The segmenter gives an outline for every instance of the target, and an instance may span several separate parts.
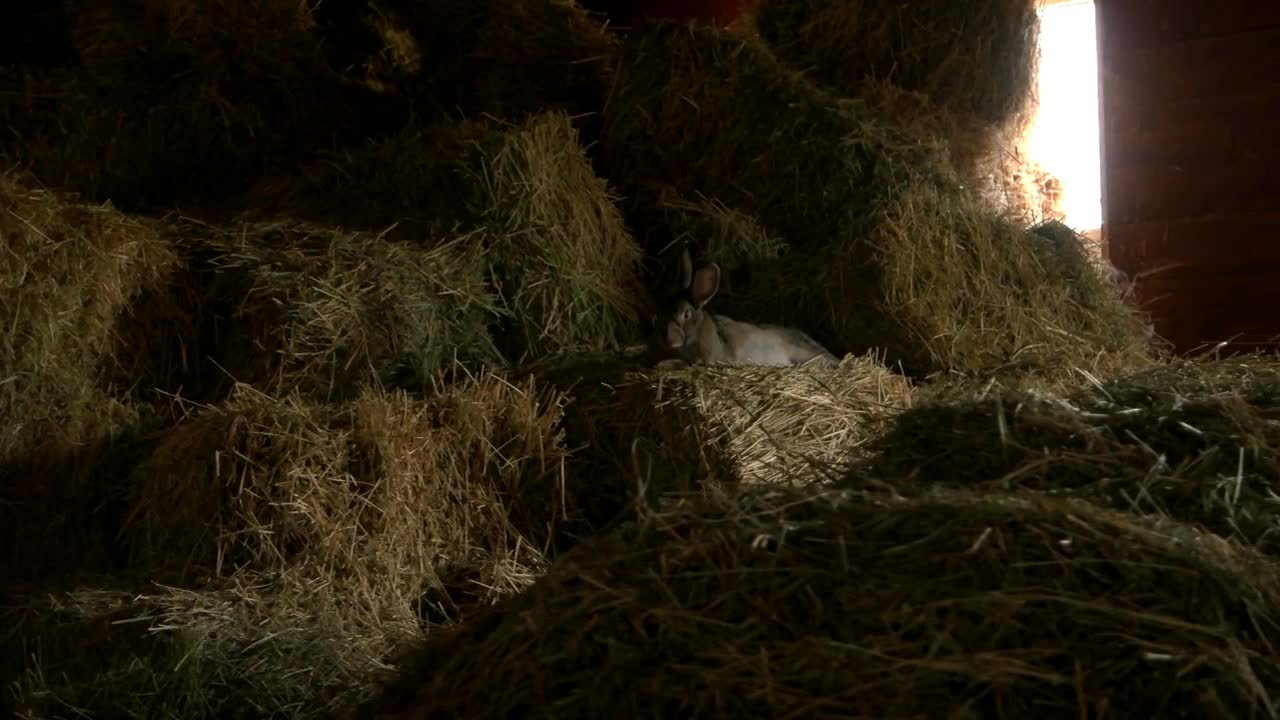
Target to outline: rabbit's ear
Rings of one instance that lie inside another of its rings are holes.
[[[690,288],[690,294],[693,305],[700,309],[714,296],[718,289],[720,274],[720,269],[716,263],[712,263],[701,268],[694,274]]]
[[[682,250],[679,268],[679,289],[684,290],[690,288],[693,278],[693,269],[691,257],[687,245]]]

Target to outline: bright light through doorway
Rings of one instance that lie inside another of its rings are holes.
[[[1061,181],[1063,221],[1078,231],[1086,232],[1098,229],[1102,221],[1096,36],[1094,3],[1090,0],[1070,0],[1046,4],[1041,10],[1039,88],[1039,110],[1030,131],[1027,148],[1028,156]]]

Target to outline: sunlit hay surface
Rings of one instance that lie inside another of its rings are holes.
[[[809,483],[822,476],[823,472],[859,457],[864,445],[886,430],[893,416],[911,406],[913,388],[911,382],[870,357],[847,357],[834,370],[812,365],[799,368],[775,368],[751,366],[707,366],[672,372],[659,372],[641,381],[649,393],[655,411],[683,419],[682,434],[693,434],[700,446],[722,446],[738,481],[745,483]],[[658,450],[652,466],[656,474],[663,474],[667,466]],[[654,443],[657,448],[675,446],[673,439],[658,437]],[[667,428],[675,431],[682,423],[677,418]],[[633,418],[644,412],[638,408],[629,413]]]
[[[994,393],[982,400],[955,398],[948,401],[924,401],[896,418],[895,427],[876,443],[871,473],[888,481],[909,476],[917,481],[1000,491],[1015,488],[1078,495],[1119,510],[1171,517],[1254,546],[1271,555],[1280,552],[1280,445],[1280,360],[1257,357],[1218,361],[1176,361],[1059,396],[1036,392]],[[850,482],[861,483],[862,474],[855,474]]]
[[[511,121],[548,110],[562,110],[589,123],[589,114],[598,111],[609,86],[609,62],[616,52],[618,42],[571,0],[523,0],[503,2],[492,0],[383,0],[378,3],[381,12],[411,36],[422,53],[421,72],[401,75],[396,81],[396,90],[415,99],[415,111],[424,117],[491,116]]]
[[[0,115],[9,131],[0,145],[0,156],[29,168],[47,185],[71,189],[128,210],[159,210],[176,204],[214,206],[246,189],[255,177],[271,168],[296,162],[315,149],[369,135],[390,116],[375,112],[375,93],[341,83],[322,61],[320,40],[310,30],[306,4],[263,0],[223,0],[207,4],[178,0],[152,0],[137,4],[80,3],[70,11],[75,45],[86,64],[64,70],[16,69],[0,78]]]
[[[848,97],[859,97],[866,83],[878,81],[925,95],[945,112],[971,117],[996,125],[1003,125],[1028,112],[1034,99],[1039,27],[1036,0],[976,0],[960,3],[943,0],[927,0],[908,3],[891,0],[763,0],[754,11],[754,29],[784,61]]]
[[[230,319],[235,352],[226,356],[222,373],[275,395],[297,391],[316,399],[350,399],[367,386],[422,388],[436,372],[458,361],[473,365],[502,363],[489,332],[501,313],[501,304],[487,285],[484,251],[479,238],[467,235],[437,244],[398,242],[370,233],[354,233],[288,221],[272,221],[213,226],[194,223],[176,224],[169,232],[205,239],[216,249],[208,261],[222,275],[241,274],[248,288]]]
[[[912,404],[912,384],[871,357],[848,357],[831,370],[815,364],[790,368],[751,366],[699,366],[678,370],[644,368],[640,360],[628,358],[570,362],[560,367],[539,369],[537,376],[571,397],[564,416],[565,442],[573,453],[567,473],[568,490],[565,503],[576,533],[599,530],[620,518],[630,502],[654,502],[665,493],[726,489],[742,484],[792,484],[839,478],[840,471],[826,478],[827,471],[862,457],[860,449],[887,428],[892,417]]]
[[[542,544],[526,536],[524,527],[545,534],[553,518],[528,518],[509,499],[536,491],[554,497],[564,454],[556,429],[562,399],[529,383],[514,385],[499,375],[484,374],[447,387],[423,402],[401,393],[367,393],[347,405],[313,405],[292,398],[272,399],[245,389],[227,402],[166,433],[151,456],[135,468],[130,477],[130,512],[123,535],[140,563],[190,578],[241,571],[305,573],[343,596],[351,611],[389,617],[410,615],[421,593],[432,592],[436,622],[455,620],[460,609],[520,590],[540,569]]]
[[[40,447],[71,447],[100,439],[130,412],[109,398],[99,380],[110,347],[114,325],[144,287],[159,281],[177,260],[172,249],[147,222],[131,219],[107,206],[91,205],[40,189],[12,174],[0,175],[0,324],[0,415],[7,419],[0,434],[0,464],[20,459]]]
[[[449,633],[430,638],[397,681],[359,715],[377,718],[506,718],[532,712],[558,718],[638,717],[859,718],[1093,717],[1139,707],[1143,716],[1272,717],[1271,689],[1280,684],[1277,567],[1272,561],[1174,523],[1155,523],[1065,499],[956,493],[885,502],[813,488],[763,488],[738,495],[735,506],[701,503],[675,507],[578,547],[525,593]]]
[[[639,250],[631,238],[609,185],[595,174],[569,117],[562,112],[545,112],[514,126],[490,121],[468,121],[407,130],[394,137],[343,155],[302,177],[261,189],[276,209],[334,223],[384,228],[398,223],[415,232],[434,227],[437,234],[457,227],[483,240],[489,277],[512,322],[498,338],[500,347],[513,361],[569,352],[616,349],[635,335],[641,295],[638,279]]]
[[[937,106],[924,93],[907,91],[886,81],[869,79],[862,83],[857,96],[888,119],[921,135],[938,139],[943,142],[964,186],[971,192],[979,194],[986,202],[1028,224],[1062,216],[1062,192],[1060,182],[1038,165],[1025,158],[1025,144],[1031,113],[1026,113],[1002,125],[993,125],[976,117],[948,111]]]
[[[920,187],[887,203],[873,238],[867,238],[880,261],[886,304],[893,318],[910,328],[911,338],[925,353],[911,359],[909,366],[951,370],[992,370],[1013,364],[1051,368],[1066,362],[1087,365],[1103,353],[1137,365],[1147,361],[1156,350],[1148,340],[1144,318],[1094,266],[1081,242],[1052,242],[1008,219],[990,213],[974,195],[949,189]],[[827,302],[839,323],[840,299],[855,294],[864,272],[851,257],[814,272],[830,290]]]
[[[244,574],[194,590],[154,584],[131,587],[117,578],[35,598],[29,607],[7,609],[27,661],[25,673],[12,684],[16,718],[129,717],[215,718],[236,717],[326,718],[369,697],[374,686],[390,669],[384,659],[422,634],[412,616],[389,618],[359,611],[341,592],[301,573]]]
[[[1068,359],[1084,363],[1099,351],[1145,353],[1145,335],[1133,312],[1066,256],[1043,249],[1015,222],[999,215],[962,186],[939,148],[891,123],[858,101],[838,101],[783,67],[757,43],[713,30],[650,22],[628,34],[614,92],[606,109],[602,161],[611,177],[646,183],[669,183],[685,196],[705,195],[754,218],[793,247],[770,277],[763,277],[743,303],[749,319],[800,326],[840,353],[883,349],[889,361],[920,377],[941,370],[976,371],[994,369],[1013,361],[1050,363]]]

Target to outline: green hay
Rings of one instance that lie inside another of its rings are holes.
[[[758,44],[713,30],[650,22],[628,34],[614,92],[606,109],[602,159],[609,176],[635,183],[668,183],[685,196],[703,195],[754,217],[796,250],[739,305],[722,309],[731,316],[800,326],[838,352],[878,350],[915,377],[941,371],[984,372],[1017,361],[1032,363],[1086,362],[1099,351],[1145,356],[1146,340],[1134,313],[1097,277],[1047,251],[1017,224],[998,215],[961,186],[937,147],[892,125],[858,101],[838,101],[782,67]]]
[[[476,237],[462,236],[429,249],[419,244],[392,241],[378,235],[345,232],[286,221],[247,222],[237,226],[214,226],[176,220],[165,232],[208,248],[202,261],[218,286],[204,291],[206,297],[228,292],[226,325],[211,359],[195,368],[195,375],[213,374],[221,381],[215,399],[235,380],[279,396],[296,391],[316,400],[350,400],[367,387],[422,389],[438,371],[460,362],[466,365],[497,365],[503,363],[488,332],[502,312],[485,281],[485,260]],[[155,324],[141,321],[133,331],[142,338],[155,331]]]
[[[1273,689],[1280,682],[1277,568],[1273,562],[1172,524],[1156,524],[1063,499],[952,494],[876,503],[852,494],[774,487],[716,503],[683,504],[616,531],[565,556],[532,589],[447,634],[429,639],[394,683],[357,715],[366,718],[644,717],[857,718],[1095,717],[1139,707],[1143,717],[1274,717]]]
[[[325,718],[370,696],[374,683],[389,671],[385,659],[422,634],[413,618],[391,619],[352,610],[345,597],[309,579],[292,575],[254,576],[246,574],[208,587],[189,589],[158,585],[134,587],[115,579],[41,597],[28,607],[8,609],[26,661],[26,672],[5,690],[14,694],[15,717],[57,720],[80,718],[189,718],[262,717]]]
[[[944,0],[926,0],[906,3],[894,0],[763,0],[754,12],[754,28],[784,62],[804,71],[846,97],[859,97],[867,82],[879,82],[926,95],[932,103],[948,112],[1002,126],[1027,112],[1034,98],[1039,26],[1036,0],[982,0],[960,3]]]
[[[483,243],[488,276],[511,322],[499,339],[501,350],[514,361],[574,352],[617,349],[635,335],[641,294],[637,276],[639,252],[628,233],[608,184],[596,176],[568,116],[559,111],[536,115],[520,125],[473,122],[410,129],[393,138],[344,155],[306,175],[261,188],[259,196],[274,211],[310,217],[323,222],[383,227],[398,223],[397,237],[461,230],[475,234]]]
[[[325,65],[303,3],[226,0],[208,4],[171,0],[134,4],[86,5],[72,10],[75,42],[85,66],[56,71],[14,70],[0,75],[0,115],[9,131],[0,143],[0,158],[29,169],[47,185],[73,190],[127,210],[159,210],[181,204],[219,209],[265,172],[295,164],[315,150],[366,137],[397,116],[392,107],[370,91],[341,82]]]
[[[923,402],[897,418],[894,429],[877,442],[876,458],[869,464],[870,474],[888,481],[911,478],[965,488],[1001,491],[1017,488],[1082,496],[1101,504],[1134,513],[1173,517],[1274,554],[1280,553],[1280,515],[1273,499],[1280,490],[1280,434],[1274,419],[1280,416],[1280,365],[1273,359],[1254,358],[1216,362],[1179,361],[1079,390],[1063,398],[1036,393],[993,393],[987,399]]]
[[[572,362],[562,367],[538,369],[537,376],[571,397],[564,418],[565,442],[573,451],[566,504],[574,524],[569,529],[579,535],[606,527],[623,515],[630,501],[648,502],[668,492],[695,491],[718,485],[807,483],[815,480],[815,467],[829,469],[860,458],[860,449],[887,428],[892,417],[912,404],[912,384],[871,357],[849,357],[832,370],[815,365],[796,368],[740,366],[700,366],[679,370],[656,370],[630,358]]]

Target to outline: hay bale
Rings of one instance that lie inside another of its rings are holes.
[[[656,370],[613,358],[537,370],[537,376],[571,397],[564,416],[565,441],[574,453],[566,477],[570,486],[566,501],[574,532],[579,535],[610,525],[625,513],[628,504],[638,499],[646,503],[668,492],[698,491],[720,485],[808,483],[815,479],[814,467],[830,468],[861,458],[861,448],[885,429],[893,416],[911,404],[912,384],[871,357],[848,357],[835,369],[813,365],[791,368],[740,366],[701,366],[678,370]]]
[[[781,66],[757,43],[713,30],[652,22],[628,34],[614,92],[606,111],[602,158],[610,177],[671,184],[685,196],[704,195],[754,217],[796,249],[741,305],[724,310],[749,319],[799,325],[838,352],[880,349],[912,375],[1000,367],[1015,358],[1048,363],[1065,358],[1082,361],[1102,350],[1143,355],[1146,344],[1132,310],[1112,296],[1094,274],[1079,274],[1028,239],[1028,232],[963,189],[938,148],[883,119],[859,101],[838,101]]]
[[[295,392],[316,400],[350,400],[367,387],[421,389],[442,369],[458,363],[474,366],[503,363],[488,331],[503,311],[486,283],[483,249],[468,235],[435,244],[396,242],[375,234],[347,232],[287,220],[251,221],[220,227],[177,218],[166,225],[165,232],[188,247],[188,276],[172,290],[178,297],[157,302],[156,312],[163,314],[177,302],[192,326],[186,330],[204,343],[178,338],[206,356],[192,359],[189,352],[152,352],[158,319],[152,315],[133,323],[128,334],[148,354],[129,364],[135,378],[171,384],[165,391],[200,388],[199,402],[219,402],[237,381],[280,396]],[[188,372],[150,365],[170,358],[191,360]]]
[[[368,90],[341,81],[325,63],[304,3],[244,0],[192,3],[185,0],[149,0],[141,3],[72,3],[73,42],[83,59],[83,66],[58,70],[20,69],[0,76],[0,116],[10,130],[0,142],[0,158],[28,168],[47,185],[73,190],[131,211],[164,209],[180,204],[213,208],[234,198],[262,173],[295,164],[315,150],[378,134],[386,124],[406,115]]]
[[[562,112],[545,112],[516,125],[477,121],[408,129],[393,138],[345,153],[307,174],[261,188],[260,196],[271,210],[325,222],[370,227],[403,226],[396,236],[464,231],[475,234],[484,245],[484,257],[494,289],[511,321],[498,336],[501,350],[513,361],[572,352],[616,349],[635,335],[640,295],[637,274],[639,252],[629,234],[608,184],[595,174],[569,117]]]
[[[387,657],[422,635],[412,617],[391,619],[354,611],[335,589],[288,574],[278,576],[245,574],[209,587],[190,589],[153,584],[134,587],[117,578],[29,600],[22,609],[10,609],[10,619],[19,622],[15,640],[23,649],[25,670],[12,684],[15,717],[38,718],[101,717],[164,717],[202,719],[237,717],[325,718],[368,697],[377,680],[388,672]]]
[[[1273,717],[1280,667],[1273,649],[1280,640],[1275,608],[1280,600],[1276,563],[1173,524],[1153,524],[1086,504],[1058,499],[951,494],[879,503],[846,493],[774,488],[744,495],[733,508],[720,503],[684,505],[610,534],[565,556],[532,589],[456,630],[429,640],[396,681],[358,715],[371,718],[508,717],[531,713],[560,718],[629,717],[1079,717],[1114,713],[1116,708],[1140,708],[1143,716]]]
[[[1280,433],[1273,419],[1280,411],[1280,364],[1255,358],[1217,362],[1173,362],[1057,397],[1035,392],[995,393],[985,399],[924,402],[895,418],[893,429],[879,439],[868,472],[899,487],[898,479],[998,491],[1018,488],[1083,496],[1103,505],[1140,514],[1171,517],[1254,546],[1270,554],[1280,553],[1280,514],[1273,500],[1280,491]],[[860,472],[850,482],[861,483]]]
[[[906,3],[894,0],[764,0],[756,5],[752,27],[784,62],[801,70],[846,97],[859,97],[868,83],[879,83],[922,94],[947,113],[1001,126],[1017,120],[1029,110],[1034,99],[1039,27],[1036,0],[983,0],[958,4],[947,0],[921,0]]]
[[[714,198],[700,197],[685,198],[667,184],[642,187],[623,202],[626,219],[648,260],[660,259],[645,269],[649,300],[655,300],[653,289],[664,287],[670,282],[677,254],[685,246],[698,247],[702,259],[717,261],[723,273],[718,297],[735,297],[734,286],[744,282],[749,286],[750,278],[744,278],[742,273],[750,273],[752,268],[766,268],[790,248],[780,237],[764,228],[756,218],[727,206]]]
[[[117,322],[129,313],[145,288],[162,281],[176,263],[175,253],[150,223],[123,215],[110,207],[79,203],[72,198],[43,190],[11,173],[0,175],[0,337],[0,458],[0,546],[0,560],[11,574],[56,573],[65,565],[75,565],[108,551],[102,534],[110,530],[95,509],[110,501],[110,490],[98,472],[114,462],[115,445],[145,422],[139,408],[113,392],[106,375]]]
[[[415,63],[401,64],[399,70],[384,74],[378,79],[392,91],[412,99],[417,116],[433,120],[462,116],[491,116],[516,122],[546,110],[560,110],[589,123],[589,114],[598,112],[609,85],[609,63],[616,53],[617,41],[572,0],[523,0],[508,2],[464,0],[377,0],[362,13],[366,23],[380,25],[411,38],[418,53]]]
[[[0,343],[0,413],[9,420],[0,436],[0,463],[16,458],[43,444],[72,446],[100,435],[124,409],[106,397],[98,380],[116,322],[143,289],[160,281],[176,262],[176,254],[150,223],[125,216],[108,206],[89,205],[36,187],[12,174],[0,175],[0,246],[6,259],[0,265],[0,320],[6,330]]]
[[[536,490],[554,498],[563,450],[556,430],[561,399],[530,384],[514,385],[498,375],[484,374],[451,386],[422,402],[401,393],[366,393],[347,405],[319,405],[264,396],[244,388],[226,402],[165,433],[152,454],[130,473],[130,512],[123,535],[141,565],[191,578],[209,574],[228,576],[237,571],[307,573],[344,592],[347,601],[364,613],[404,615],[425,592],[436,593],[438,622],[455,618],[468,596],[480,604],[523,587],[543,562],[539,537],[555,519],[522,517],[509,498]],[[475,587],[449,587],[450,578]]]

